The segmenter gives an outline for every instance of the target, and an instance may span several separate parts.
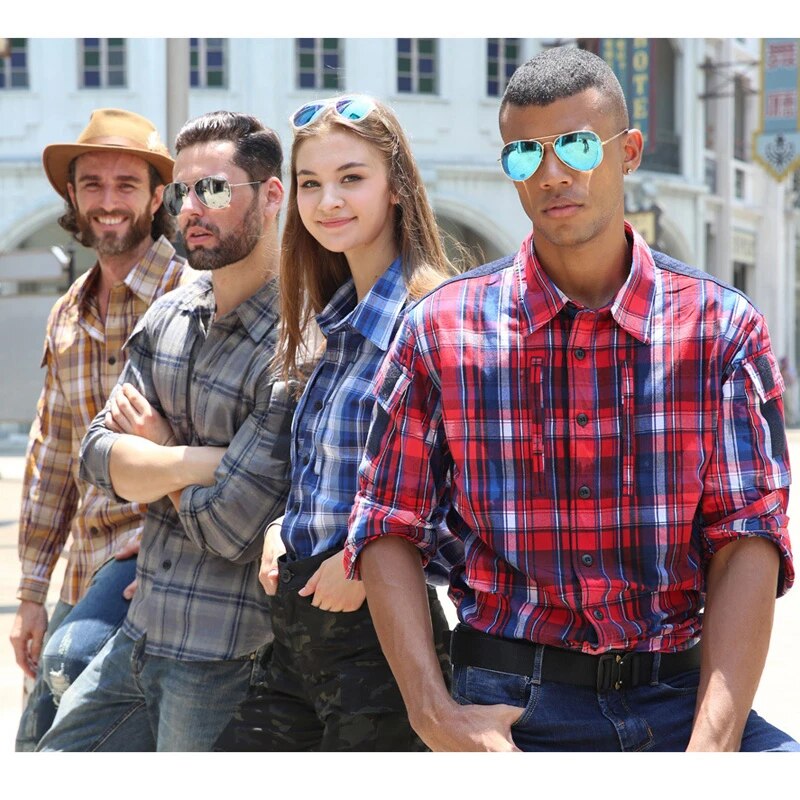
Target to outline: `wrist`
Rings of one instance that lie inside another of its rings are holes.
[[[425,740],[438,729],[447,728],[451,725],[449,721],[460,705],[451,698],[443,684],[441,690],[437,687],[432,690],[424,691],[418,701],[409,701],[408,710],[409,721],[413,729]]]

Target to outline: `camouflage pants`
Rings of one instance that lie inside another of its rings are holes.
[[[281,559],[279,589],[272,603],[274,641],[267,648],[263,658],[264,680],[251,686],[249,695],[215,745],[218,751],[417,751],[426,749],[409,724],[402,697],[379,644],[366,602],[356,612],[338,613],[319,610],[311,605],[311,599],[296,595],[329,553],[290,563]],[[450,688],[449,628],[435,590],[429,587],[429,599],[437,650],[444,678]]]

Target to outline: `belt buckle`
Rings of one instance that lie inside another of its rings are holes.
[[[605,692],[611,689],[619,690],[623,684],[623,669],[626,665],[625,658],[627,654],[622,655],[611,653],[607,653],[599,656],[597,668],[596,689],[599,692]]]

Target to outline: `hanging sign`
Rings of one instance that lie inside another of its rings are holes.
[[[800,47],[800,39],[762,39],[760,113],[762,126],[753,134],[753,155],[777,181],[782,181],[791,172],[800,166],[800,134],[798,122],[798,54]]]

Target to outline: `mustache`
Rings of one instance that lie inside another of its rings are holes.
[[[103,208],[93,209],[86,211],[84,215],[88,217],[109,216],[122,216],[133,219],[134,215],[130,210],[124,209],[113,209],[111,210]]]

